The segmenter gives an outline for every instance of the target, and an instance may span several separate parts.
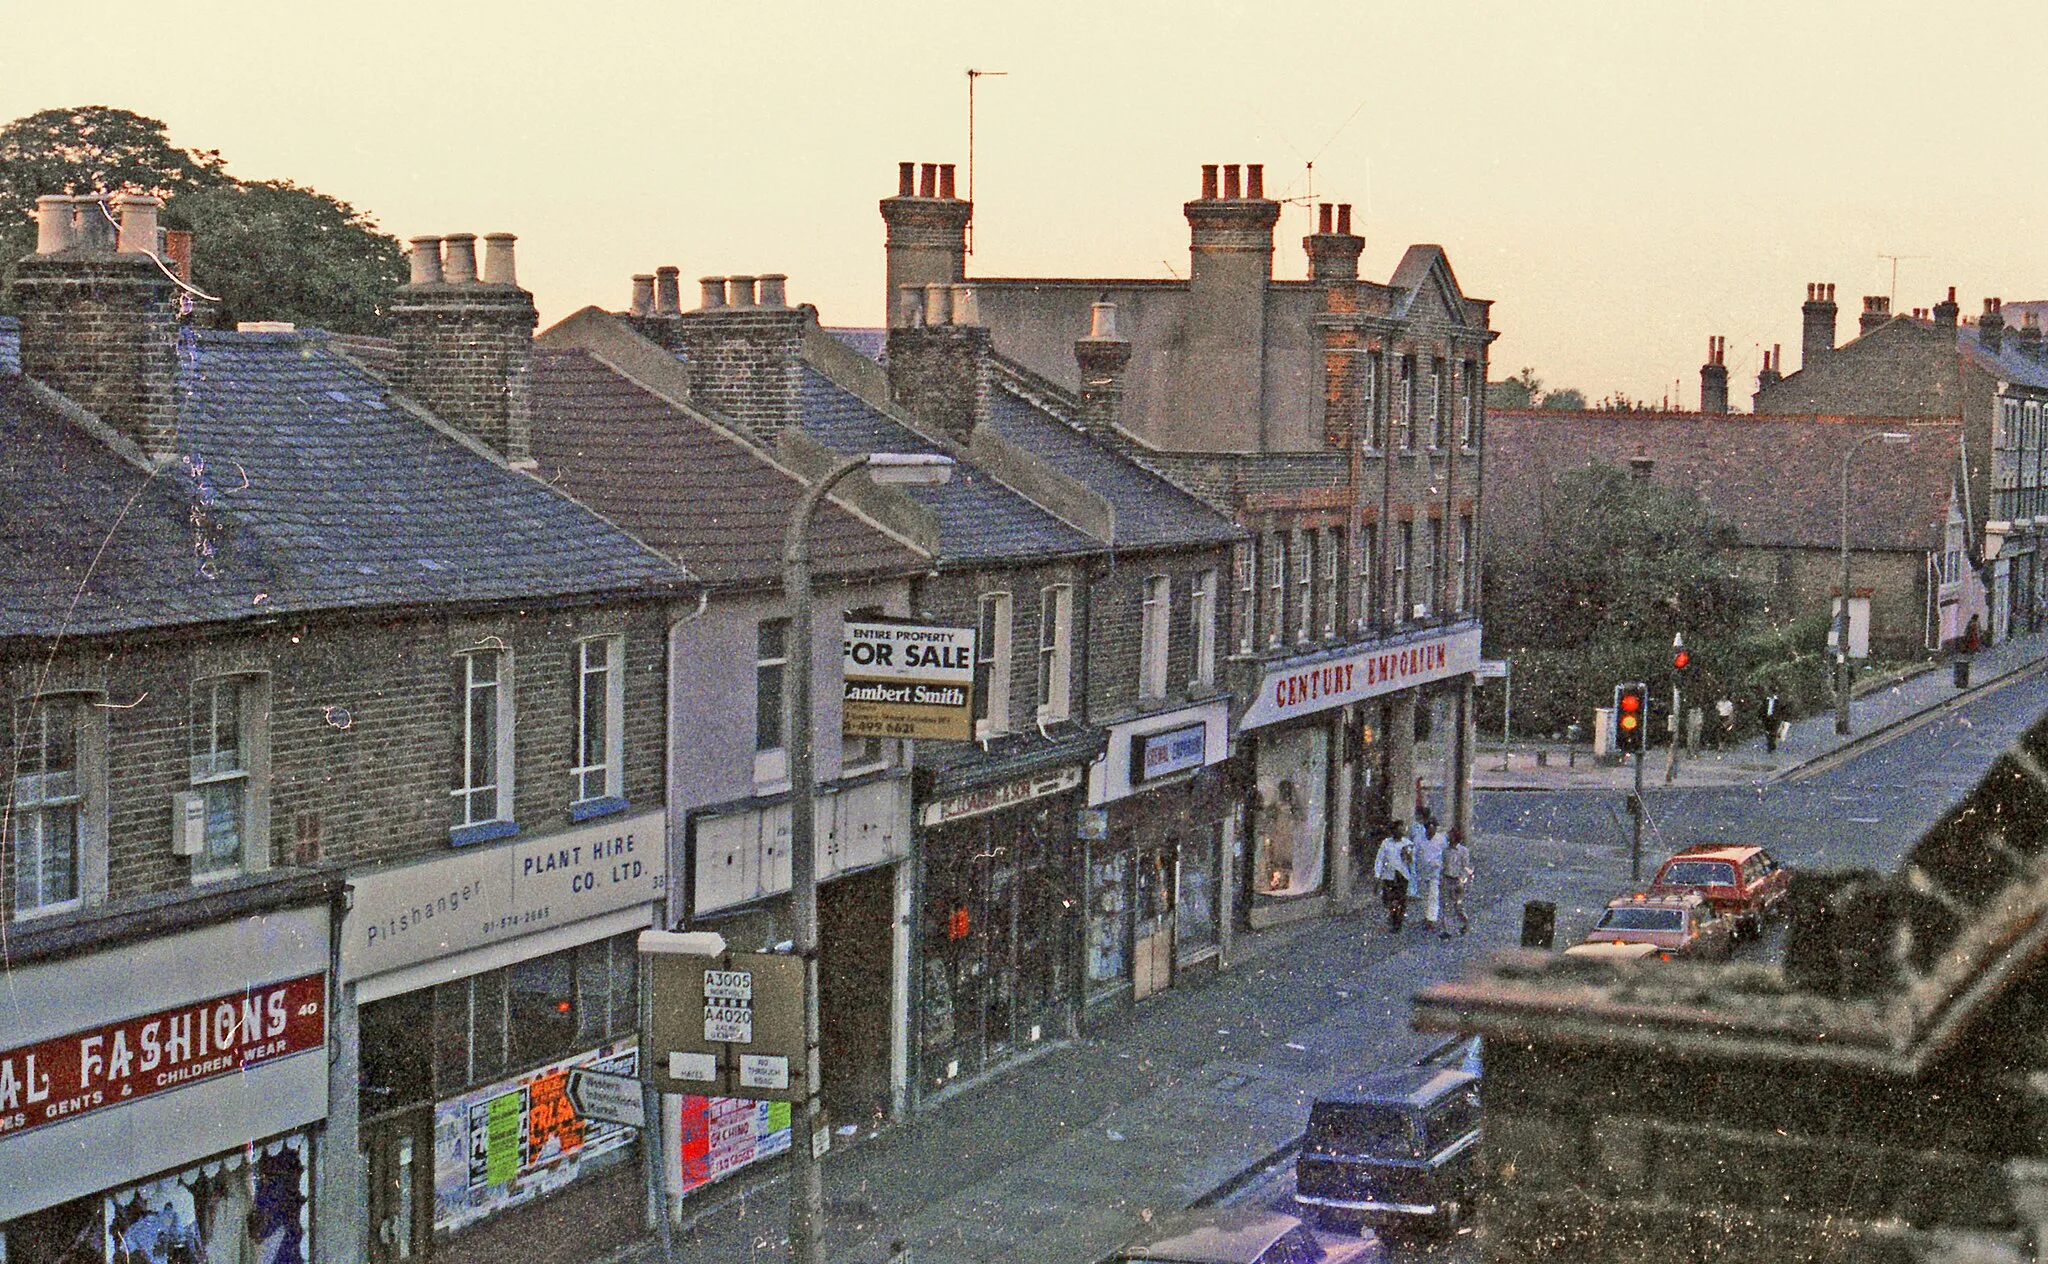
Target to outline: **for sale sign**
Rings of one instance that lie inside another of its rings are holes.
[[[897,623],[847,623],[843,651],[843,732],[845,736],[971,740],[973,736],[973,700],[976,630]]]

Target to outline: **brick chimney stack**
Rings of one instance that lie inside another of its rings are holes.
[[[1837,310],[1833,283],[1810,283],[1807,288],[1807,299],[1803,306],[1802,369],[1813,366],[1821,357],[1835,349]]]
[[[1953,330],[1958,326],[1959,309],[1955,295],[1955,287],[1951,286],[1948,290],[1947,298],[1936,304],[1932,310],[1932,318],[1936,326]]]
[[[885,314],[889,323],[895,323],[898,298],[904,286],[949,285],[965,280],[966,230],[972,216],[972,204],[957,197],[954,164],[899,162],[899,189],[895,196],[881,200],[879,208],[887,226]]]
[[[1319,206],[1318,232],[1303,238],[1303,246],[1309,260],[1311,279],[1319,281],[1357,281],[1359,274],[1359,259],[1365,243],[1363,237],[1351,233],[1351,204],[1341,204],[1334,207],[1335,217],[1333,224],[1333,204],[1324,203]]]
[[[2013,333],[2017,346],[2021,353],[2037,360],[2042,359],[2044,348],[2043,333],[2038,321],[2038,316],[2035,311],[2029,310],[2024,313],[2021,326]]]
[[[1775,343],[1771,350],[1764,353],[1762,367],[1759,372],[1757,380],[1757,390],[1753,400],[1753,410],[1761,411],[1762,394],[1782,380],[1782,347]]]
[[[686,357],[693,401],[744,426],[769,447],[783,430],[801,425],[802,347],[805,328],[813,313],[805,308],[787,306],[785,276],[781,274],[702,277],[700,307],[679,315],[677,338]]]
[[[1122,402],[1124,373],[1132,354],[1131,345],[1119,337],[1116,324],[1116,305],[1107,301],[1097,301],[1091,307],[1091,327],[1088,334],[1075,342],[1075,356],[1079,370],[1082,406],[1079,420],[1084,429],[1101,438],[1110,439],[1116,436]]]
[[[1202,196],[1183,205],[1191,232],[1189,292],[1182,343],[1165,367],[1168,408],[1162,431],[1198,450],[1251,452],[1265,449],[1263,375],[1267,287],[1271,281],[1274,238],[1281,203],[1264,198],[1262,165],[1209,165],[1202,167]]]
[[[480,277],[473,233],[412,238],[410,283],[400,288],[391,309],[398,360],[391,382],[445,421],[461,429],[514,465],[531,465],[531,410],[527,389],[537,315],[531,294],[516,284],[513,234],[487,235]]]
[[[2002,354],[2004,341],[2005,320],[2002,314],[2002,298],[1992,297],[1984,299],[1984,309],[1979,321],[1979,342],[1993,356]]]
[[[890,328],[887,340],[887,369],[893,398],[913,417],[965,445],[975,426],[989,419],[994,388],[991,332],[980,323],[977,299],[971,286],[964,283],[945,285],[934,282],[920,288],[905,287],[895,308],[901,319]]]
[[[19,315],[21,370],[99,416],[135,443],[153,463],[166,464],[174,459],[178,427],[177,379],[178,290],[151,256],[163,256],[157,217],[162,200],[148,195],[79,196],[43,196],[37,202],[38,237],[35,252],[19,261],[11,293]]]
[[[1729,412],[1728,371],[1725,364],[1725,336],[1710,336],[1708,359],[1700,369],[1701,385],[1700,410],[1703,415],[1725,415]]]
[[[1889,321],[1891,317],[1889,296],[1867,295],[1863,297],[1863,309],[1859,318],[1859,335],[1868,333]]]

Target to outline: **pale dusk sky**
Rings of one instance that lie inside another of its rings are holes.
[[[1366,276],[1384,280],[1408,243],[1442,243],[1468,294],[1495,299],[1495,378],[1531,364],[1548,383],[1694,405],[1708,335],[1727,336],[1732,397],[1745,408],[1762,348],[1781,342],[1795,368],[1805,282],[1836,282],[1842,339],[1853,334],[1862,295],[1896,291],[1895,309],[1932,305],[1952,283],[1968,317],[1985,297],[2048,298],[2048,241],[2036,213],[2048,200],[2048,110],[2033,100],[2048,6],[1722,3],[860,3],[359,3],[0,4],[0,120],[62,105],[109,104],[165,120],[176,144],[221,150],[238,177],[294,179],[367,210],[392,234],[513,231],[545,325],[589,303],[623,307],[631,274],[673,262],[685,275],[777,272],[832,325],[881,322],[882,226],[874,203],[893,191],[897,160],[953,161],[966,176],[966,67],[1005,71],[978,89],[976,253],[969,274],[1163,277],[1186,271],[1185,200],[1197,194],[1200,163],[1264,162],[1271,196],[1314,197],[1357,204]],[[1282,216],[1276,274],[1299,277],[1310,206]]]

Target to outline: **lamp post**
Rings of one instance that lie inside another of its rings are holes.
[[[790,1235],[792,1264],[824,1264],[824,1213],[818,1142],[822,1111],[819,1096],[820,1007],[818,957],[819,922],[815,840],[815,782],[811,690],[814,654],[808,529],[817,507],[832,487],[857,470],[867,469],[872,482],[893,484],[942,483],[951,478],[953,459],[935,454],[872,453],[844,459],[804,493],[787,528],[783,554],[783,584],[791,641],[788,656],[787,710],[789,730],[786,736],[790,779],[793,946],[804,963],[804,1098],[792,1120],[791,1156],[794,1167]]]
[[[1840,514],[1840,580],[1838,613],[1836,621],[1837,681],[1837,711],[1835,729],[1838,735],[1851,734],[1850,701],[1851,672],[1849,667],[1850,613],[1850,555],[1847,513],[1852,458],[1862,446],[1874,440],[1894,445],[1910,443],[1913,435],[1905,432],[1885,431],[1865,435],[1851,442],[1844,450],[1842,461]]]

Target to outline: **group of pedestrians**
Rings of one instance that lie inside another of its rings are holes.
[[[1387,837],[1380,844],[1374,866],[1391,933],[1402,930],[1410,899],[1422,900],[1425,935],[1433,931],[1446,940],[1451,937],[1450,920],[1456,919],[1460,936],[1469,932],[1470,921],[1464,907],[1464,895],[1474,875],[1470,850],[1459,827],[1446,830],[1425,810],[1412,825],[1394,821]]]

